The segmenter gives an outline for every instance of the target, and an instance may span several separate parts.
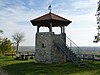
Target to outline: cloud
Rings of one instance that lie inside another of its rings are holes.
[[[24,32],[26,37],[24,38],[26,39],[25,42],[22,43],[22,45],[35,45],[35,39],[36,27],[33,27],[31,23],[30,24],[30,20],[40,16],[46,13],[47,13],[48,10],[47,9],[49,5],[49,4],[48,0],[15,0],[14,1],[10,0],[0,0],[0,30],[1,28],[4,32],[3,36],[5,37],[9,37],[11,39],[13,38],[10,36],[16,32]],[[91,41],[92,41],[94,36],[96,32],[96,19],[94,15],[95,15],[96,10],[97,6],[97,1],[99,0],[50,0],[52,7],[52,11],[53,11],[57,14],[66,18],[70,20],[72,20],[72,22],[66,29],[67,35],[72,39],[79,45],[91,45]],[[53,28],[53,32],[54,31],[58,33],[59,33],[60,28]],[[48,29],[47,28],[40,28],[40,32],[41,31],[44,29],[44,31],[48,31]],[[88,40],[90,41],[86,41],[86,39]]]
[[[96,34],[96,29],[92,28],[82,28],[80,29],[68,29],[66,30],[67,34],[67,36],[71,38],[78,46],[97,46],[93,44],[94,36],[95,32]]]
[[[96,12],[97,7],[96,9],[98,0],[58,0],[60,1],[56,4],[54,4],[53,9],[55,11],[58,13],[61,13],[71,15],[81,15],[93,12],[93,11]],[[58,9],[59,7],[59,11]],[[55,1],[55,3],[56,3],[56,2]]]

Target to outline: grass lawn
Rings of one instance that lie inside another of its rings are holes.
[[[100,61],[97,62],[97,61],[93,63],[94,62],[87,62],[87,65],[83,68],[78,67],[75,65],[69,62],[61,64],[40,64],[34,63],[34,60],[30,59],[32,60],[14,60],[14,58],[12,57],[8,57],[2,56],[4,57],[0,57],[0,67],[5,70],[10,74],[8,75],[100,75]]]

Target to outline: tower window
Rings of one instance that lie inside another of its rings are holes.
[[[45,46],[42,42],[42,48],[45,48]]]

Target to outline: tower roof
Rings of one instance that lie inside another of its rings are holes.
[[[50,12],[46,14],[35,19],[31,20],[31,22],[33,25],[34,26],[38,26],[36,25],[41,26],[49,27],[51,23],[52,25],[52,27],[63,26],[68,26],[71,22],[71,21],[64,18],[53,13]]]

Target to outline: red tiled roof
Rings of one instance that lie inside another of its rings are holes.
[[[50,13],[44,15],[35,19],[31,20],[31,23],[35,26],[39,25],[40,26],[44,26],[48,27],[49,25],[47,24],[52,23],[53,25],[53,27],[58,26],[62,26],[60,25],[66,26],[71,23],[71,21],[59,16],[55,14],[50,12]]]

